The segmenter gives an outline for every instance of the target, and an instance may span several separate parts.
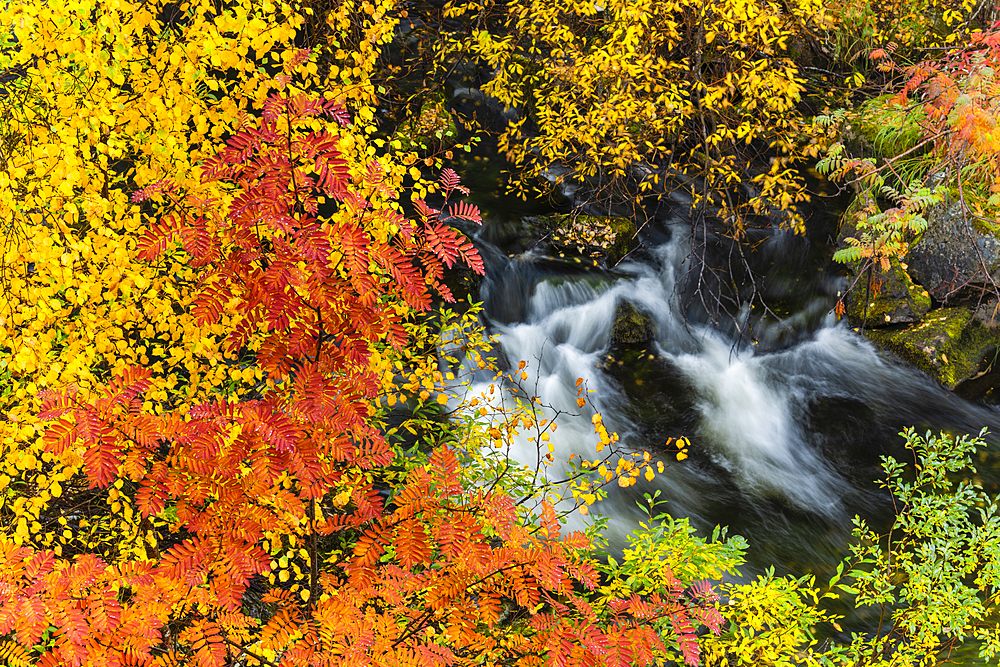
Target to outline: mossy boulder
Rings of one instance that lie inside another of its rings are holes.
[[[847,317],[852,326],[875,328],[904,323],[919,322],[931,308],[931,298],[927,291],[913,282],[906,270],[906,266],[893,259],[888,270],[876,276],[872,282],[879,285],[879,290],[867,289],[864,276],[844,298]]]
[[[608,265],[613,266],[623,259],[626,255],[638,246],[635,223],[630,219],[623,217],[562,214],[543,216],[540,220],[551,231],[554,249],[561,252],[573,252],[593,257],[604,257]]]
[[[627,301],[620,301],[617,306],[611,336],[612,342],[623,345],[632,345],[648,343],[655,339],[655,327],[651,317],[638,309],[631,303]]]
[[[952,388],[960,382],[975,375],[984,360],[1000,343],[1000,329],[987,327],[975,319],[973,309],[964,307],[936,309],[923,317],[919,322],[904,329],[867,331],[866,335],[881,348],[892,351],[906,361],[933,376],[948,388]]]

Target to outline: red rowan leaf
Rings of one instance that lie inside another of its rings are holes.
[[[709,580],[699,580],[690,585],[690,591],[696,601],[701,601],[712,602],[716,601],[720,598]]]
[[[344,106],[338,103],[332,102],[328,102],[326,107],[328,115],[339,123],[343,127],[349,127],[352,125],[352,121],[348,112]]]
[[[440,214],[440,210],[429,206],[422,198],[414,201],[414,205],[420,217],[425,223],[435,221],[437,221]]]
[[[105,393],[112,402],[125,406],[129,405],[133,399],[147,391],[152,384],[152,377],[153,373],[151,369],[138,366],[128,366],[117,374],[105,389]]]
[[[172,194],[176,192],[176,185],[170,179],[163,179],[150,184],[140,190],[133,192],[130,198],[131,203],[138,203],[149,199],[157,194],[161,193]]]
[[[680,611],[671,618],[675,635],[675,638],[684,658],[685,663],[694,667],[698,666],[700,651],[696,633],[686,613]]]
[[[340,156],[339,151],[335,150],[316,159],[315,166],[317,177],[316,186],[320,191],[333,196],[339,200],[343,199],[348,195],[347,187],[350,180],[350,169],[348,163]]]
[[[434,644],[427,644],[421,643],[413,649],[420,658],[419,664],[437,667],[450,667],[456,663],[456,655],[447,647]]]
[[[379,161],[373,159],[368,165],[363,181],[366,186],[373,188],[379,194],[384,197],[391,198],[395,198],[397,194],[395,190],[389,185],[385,181],[386,176],[384,168]]]
[[[265,122],[273,124],[276,120],[284,115],[287,105],[287,100],[278,94],[272,94],[265,100],[262,112],[262,116]],[[229,143],[233,145],[232,139]]]
[[[479,275],[485,275],[485,267],[482,259],[478,252],[471,243],[466,242],[458,247],[459,256],[466,265]]]
[[[152,261],[164,252],[176,239],[178,234],[172,214],[167,214],[159,220],[152,223],[139,237],[136,243],[138,259],[145,261]]]
[[[441,260],[447,268],[451,268],[454,264],[459,255],[459,249],[462,242],[456,230],[440,223],[426,223],[424,227],[425,236],[428,246],[437,258]]]
[[[375,256],[381,266],[388,271],[400,290],[402,296],[409,306],[419,311],[426,310],[430,305],[430,298],[427,292],[423,276],[419,269],[395,248],[391,246],[386,246],[379,249]]]
[[[43,390],[38,395],[40,402],[40,409],[38,415],[40,419],[47,420],[55,419],[72,410],[75,405],[75,398],[77,391],[75,386],[74,386],[65,391]]]
[[[474,205],[464,202],[459,202],[449,206],[449,216],[477,223],[482,225],[482,219],[479,208]]]
[[[296,390],[297,404],[300,410],[315,421],[319,421],[330,418],[341,405],[341,392],[319,372],[315,364],[303,364],[298,370],[296,376]]]
[[[718,636],[721,632],[721,627],[724,621],[723,617],[717,608],[713,605],[709,606],[699,607],[691,610],[692,617],[697,620],[710,630],[714,634]]]
[[[181,242],[184,248],[192,257],[191,266],[198,267],[206,266],[219,259],[219,251],[217,242],[213,235],[208,229],[206,222],[203,218],[197,218],[178,229]]]
[[[247,420],[248,425],[252,426],[263,440],[272,446],[280,453],[292,451],[295,447],[300,435],[298,428],[288,415],[277,406],[270,403],[258,403],[254,405],[248,405],[243,408],[243,418]]]
[[[460,179],[457,173],[452,168],[444,168],[441,173],[439,179],[440,184],[444,188],[446,198],[460,183]]]
[[[48,426],[42,436],[41,442],[45,449],[57,455],[61,454],[67,450],[72,446],[78,435],[77,429],[74,423],[67,417],[61,417],[58,421]]]
[[[218,322],[229,300],[233,296],[228,284],[216,282],[201,288],[194,300],[192,308],[192,313],[195,317],[197,323],[202,326]]]
[[[283,68],[285,72],[291,74],[303,64],[309,60],[312,55],[312,51],[309,49],[298,49],[293,54],[291,58],[286,61]]]
[[[109,437],[100,437],[93,441],[84,454],[84,463],[89,484],[89,488],[107,488],[116,478],[120,461],[121,449],[117,441]]]

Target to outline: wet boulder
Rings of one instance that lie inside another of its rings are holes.
[[[508,124],[517,120],[518,116],[516,111],[505,107],[496,99],[484,93],[479,88],[456,88],[454,92],[453,104],[461,125],[466,133],[470,134],[476,131],[482,131],[489,135],[497,136],[503,133],[507,128]]]
[[[633,304],[627,301],[620,301],[617,306],[611,336],[612,343],[623,345],[634,345],[648,343],[655,339],[655,327],[652,317],[636,308]]]
[[[948,388],[953,388],[960,382],[975,375],[984,361],[1000,344],[1000,327],[985,326],[976,316],[976,311],[967,307],[937,309],[928,313],[917,323],[903,329],[887,329],[866,331],[867,336],[881,348],[890,350],[909,363],[933,376]]]

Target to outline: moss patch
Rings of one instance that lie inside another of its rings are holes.
[[[910,149],[917,145],[923,135],[922,123],[926,120],[926,113],[922,105],[907,107],[891,104],[892,95],[882,95],[866,102],[860,110],[859,119],[856,125],[857,129],[873,149],[871,157],[893,157]]]
[[[867,330],[866,335],[881,348],[890,350],[906,361],[933,376],[948,388],[952,388],[960,382],[974,375],[987,355],[1000,344],[1000,331],[988,328],[973,320],[973,310],[963,307],[932,310],[916,324],[902,330]]]
[[[1000,225],[994,222],[981,218],[983,217],[970,215],[969,217],[969,221],[973,228],[982,234],[987,234],[995,237],[1000,238]]]
[[[641,312],[632,304],[627,301],[621,301],[617,307],[611,337],[614,343],[629,345],[647,343],[655,338],[655,328],[651,317]]]

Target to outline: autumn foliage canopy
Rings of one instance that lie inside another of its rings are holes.
[[[404,13],[392,0],[286,3],[250,0],[139,3],[128,0],[23,1],[0,6],[0,353],[0,661],[13,666],[506,665],[788,664],[789,657],[854,665],[859,650],[815,657],[813,627],[836,618],[820,606],[813,579],[766,576],[726,587],[729,605],[721,604],[714,582],[736,572],[745,542],[698,538],[689,523],[660,514],[654,497],[620,561],[601,557],[600,522],[581,532],[565,527],[566,514],[587,512],[611,482],[627,486],[663,467],[644,452],[628,452],[592,409],[584,380],[577,381],[578,408],[594,426],[594,460],[559,461],[555,444],[559,414],[525,389],[529,369],[493,370],[475,305],[454,313],[453,269],[484,273],[484,261],[465,233],[482,220],[455,171],[391,138],[376,120],[390,80],[383,62]],[[635,3],[613,3],[591,42],[533,14],[537,5],[522,1],[500,22],[485,5],[449,3],[451,18],[484,16],[491,29],[468,48],[496,66],[495,94],[515,104],[527,100],[511,87],[526,56],[509,35],[527,33],[535,90],[528,95],[542,132],[532,140],[517,123],[502,141],[514,158],[562,156],[586,174],[626,175],[630,160],[679,158],[684,174],[702,164],[715,184],[742,177],[730,147],[771,141],[779,153],[768,169],[748,174],[770,199],[787,205],[801,198],[801,179],[789,168],[806,127],[793,108],[804,88],[785,52],[792,22],[817,30],[825,24],[818,3],[728,3],[748,15],[746,22],[684,2],[669,3],[671,34],[656,33]],[[535,443],[539,464],[527,468],[509,457],[515,437]],[[642,57],[645,73],[613,67],[630,44]],[[703,54],[693,79],[664,53]],[[588,134],[568,142],[565,122],[586,117]],[[740,38],[755,50],[732,55],[733,72],[717,67]],[[574,87],[588,94],[571,116],[560,106]],[[455,53],[457,37],[448,29],[435,58]],[[596,25],[593,6],[559,14]],[[473,396],[468,379],[492,376],[495,384]],[[588,67],[558,69],[559,48]],[[679,29],[699,24],[697,39],[682,44]],[[607,136],[629,148],[624,158],[607,147]],[[640,87],[664,106],[639,105]],[[764,196],[744,209],[765,209]]]
[[[0,541],[0,657],[11,665],[260,665],[647,664],[675,652],[691,665],[698,661],[697,628],[720,630],[713,589],[667,576],[652,595],[601,595],[587,535],[563,531],[553,501],[537,495],[534,512],[500,475],[471,483],[464,468],[488,434],[448,445],[432,440],[405,455],[385,418],[387,405],[407,404],[419,426],[421,411],[446,404],[454,373],[439,370],[434,332],[420,317],[436,300],[455,301],[444,273],[459,263],[482,275],[485,266],[474,247],[450,222],[481,222],[478,208],[457,198],[468,192],[450,168],[413,189],[442,203],[414,196],[415,222],[398,203],[407,157],[377,152],[368,98],[352,84],[367,77],[360,55],[348,76],[317,86],[316,53],[294,47],[282,21],[302,21],[288,6],[261,10],[248,5],[190,7],[173,25],[137,6],[48,9],[44,4],[4,8],[4,24],[16,27],[4,53],[11,106],[3,202],[9,220],[4,344],[17,351],[5,365],[3,537]],[[372,37],[383,18],[368,4],[341,17]],[[253,70],[248,45],[259,61],[275,53],[275,67]],[[574,489],[594,498],[588,474],[577,475]],[[520,411],[520,427],[555,431]],[[595,417],[596,431],[609,446],[613,440]]]

